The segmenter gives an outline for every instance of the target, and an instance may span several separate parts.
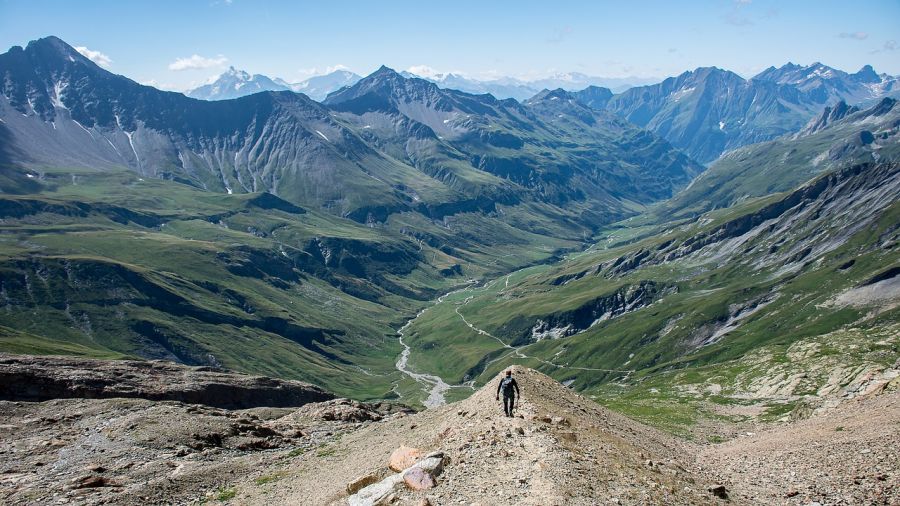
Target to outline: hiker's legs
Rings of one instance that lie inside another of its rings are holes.
[[[512,416],[513,409],[514,403],[514,397],[510,396],[504,395],[504,411],[507,416]]]

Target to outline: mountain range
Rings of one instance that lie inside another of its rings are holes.
[[[500,99],[511,98],[524,102],[547,90],[559,89],[574,93],[573,97],[591,108],[612,111],[640,127],[651,130],[702,163],[709,164],[725,152],[745,145],[769,140],[797,130],[826,107],[841,101],[851,104],[866,104],[885,96],[900,96],[900,80],[893,76],[878,73],[869,65],[852,74],[817,63],[805,66],[788,63],[779,68],[771,67],[749,79],[716,67],[699,68],[654,84],[632,85],[642,80],[597,78],[577,73],[560,74],[544,79],[529,81],[510,78],[482,81],[451,73],[428,73],[424,78],[405,70],[399,74],[404,77],[426,79],[444,89],[476,94],[490,94]],[[329,94],[354,83],[361,78],[345,70],[293,84],[230,69],[213,83],[188,92],[189,96],[207,99],[233,98],[265,90],[301,92],[320,102]]]
[[[653,83],[656,79],[640,78],[608,78],[594,77],[579,73],[560,73],[546,78],[527,80],[507,77],[489,80],[479,80],[452,73],[425,73],[421,75],[402,70],[403,77],[427,79],[443,88],[475,94],[489,93],[500,99],[514,98],[520,101],[531,97],[545,89],[561,88],[574,91],[590,86],[603,86],[618,91],[623,91],[635,85]],[[350,71],[339,69],[324,75],[315,76],[293,84],[279,78],[271,78],[258,74],[253,74],[230,67],[227,71],[215,77],[208,83],[185,92],[186,96],[207,100],[222,100],[236,98],[264,91],[281,91],[290,90],[305,94],[314,100],[323,101],[329,93],[354,84],[362,77]]]
[[[633,88],[609,98],[604,107],[622,116],[637,125],[655,132],[702,163],[710,163],[724,152],[749,144],[770,140],[797,130],[826,107],[842,100],[851,104],[869,103],[882,97],[895,95],[900,91],[898,78],[884,74],[878,75],[868,65],[853,75],[818,64],[803,67],[789,63],[779,69],[771,68],[748,80],[732,72],[714,67],[696,69],[665,80],[658,84]],[[602,103],[594,102],[592,107],[602,107]]]
[[[2,252],[5,286],[5,303],[16,310],[0,315],[0,325],[42,350],[49,342],[95,354],[167,358],[195,364],[219,364],[245,371],[263,370],[315,382],[349,394],[384,398],[401,381],[416,384],[394,369],[399,343],[384,339],[409,311],[443,290],[464,285],[467,279],[547,259],[578,246],[604,224],[630,216],[686,186],[703,168],[658,137],[612,114],[551,93],[528,104],[454,91],[383,68],[320,103],[292,91],[263,92],[231,100],[203,101],[145,86],[102,69],[58,38],[48,37],[1,54],[0,127],[4,219],[15,220],[20,245]],[[365,386],[345,372],[356,365],[381,377]],[[251,337],[206,339],[198,329],[221,327],[221,335]],[[36,291],[30,282],[51,272],[46,288]],[[51,226],[34,229],[24,224],[35,219]],[[67,269],[77,282],[60,276]],[[272,352],[251,352],[256,345]]]
[[[265,91],[292,91],[303,93],[314,100],[321,101],[330,93],[343,87],[352,85],[362,78],[354,73],[344,70],[336,70],[325,75],[315,76],[296,83],[289,83],[279,78],[272,78],[259,74],[251,74],[247,72],[230,67],[227,71],[217,76],[208,83],[185,92],[185,96],[205,100],[225,100],[237,98]]]
[[[46,37],[0,55],[0,227],[0,332],[3,351],[165,359],[304,380],[358,399],[401,399],[413,404],[459,398],[511,363],[529,365],[615,405],[618,393],[636,402],[619,408],[632,411],[670,395],[682,407],[698,400],[737,402],[752,384],[736,377],[742,356],[761,352],[754,374],[766,382],[787,347],[830,335],[840,343],[854,343],[854,329],[895,336],[896,313],[898,109],[891,78],[866,67],[854,75],[789,65],[748,80],[722,69],[705,68],[619,94],[601,87],[543,90],[523,101],[457,91],[383,67],[317,102],[291,90],[261,92],[233,99],[208,101],[147,87],[99,67],[57,37]],[[691,380],[717,376],[730,397],[687,394]],[[886,367],[886,361],[862,351],[844,356],[848,367]],[[797,398],[758,393],[769,402],[795,406]],[[667,417],[667,401],[652,414]]]
[[[489,93],[498,98],[513,98],[520,101],[530,98],[545,89],[563,89],[569,91],[577,91],[592,86],[608,88],[615,92],[622,92],[634,86],[656,83],[658,79],[632,77],[614,78],[596,77],[577,72],[559,73],[543,78],[528,80],[510,77],[482,80],[470,78],[454,73],[428,73],[416,74],[409,71],[405,71],[400,73],[407,77],[419,77],[433,82],[444,88],[457,90],[475,94]]]

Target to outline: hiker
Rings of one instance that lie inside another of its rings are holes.
[[[515,379],[511,377],[513,372],[509,369],[506,373],[506,377],[501,380],[498,386],[496,399],[499,400],[500,391],[502,390],[504,399],[503,400],[505,416],[512,417],[516,398],[520,396],[519,389]]]

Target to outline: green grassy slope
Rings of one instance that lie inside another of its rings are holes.
[[[171,359],[194,364],[215,364],[242,371],[313,381],[342,394],[363,398],[385,398],[404,380],[392,367],[401,348],[392,334],[405,318],[437,294],[465,281],[457,272],[441,274],[441,270],[462,260],[405,237],[318,212],[306,210],[266,194],[225,195],[208,193],[169,181],[143,179],[132,173],[59,170],[31,177],[41,192],[0,196],[0,274],[0,350],[15,352],[80,354],[109,358],[128,356]]]
[[[524,363],[601,399],[614,407],[665,426],[672,416],[687,423],[698,415],[688,402],[709,397],[727,404],[744,391],[736,386],[722,395],[704,395],[685,387],[713,376],[734,375],[747,356],[767,356],[757,361],[756,374],[761,377],[790,347],[828,335],[885,334],[900,318],[896,304],[861,294],[884,289],[873,280],[892,279],[899,267],[900,171],[895,164],[865,166],[830,173],[794,192],[775,195],[704,215],[697,222],[632,229],[625,223],[613,228],[590,251],[569,257],[558,264],[522,270],[459,293],[429,310],[408,329],[408,343],[414,348],[412,366],[441,374],[447,382],[485,381],[511,363]],[[896,338],[881,346],[893,352],[878,363],[893,363],[898,351]],[[845,366],[861,363],[863,354],[847,354]]]

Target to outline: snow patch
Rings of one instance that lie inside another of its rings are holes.
[[[131,147],[136,160],[139,171],[142,171],[141,161],[136,151],[135,146],[133,140],[133,136],[134,132],[128,132],[126,131],[124,132],[128,139],[129,143]],[[115,117],[118,123],[118,116]]]
[[[685,88],[677,91],[671,95],[674,102],[678,102],[682,98],[687,95],[693,92],[697,87],[688,87],[690,88]]]
[[[319,130],[315,130],[315,132],[325,140],[330,142],[328,138],[320,131]]]
[[[54,83],[53,95],[52,93],[51,100],[52,104],[55,108],[64,109],[68,109],[63,103],[61,98],[62,94],[68,86],[68,83],[63,83],[62,81],[58,81]]]
[[[115,145],[107,138],[105,139],[109,144],[116,152],[120,157],[121,155],[121,154]]]
[[[92,132],[91,132],[80,123],[76,120],[73,119],[72,121],[93,138],[93,136]]]

